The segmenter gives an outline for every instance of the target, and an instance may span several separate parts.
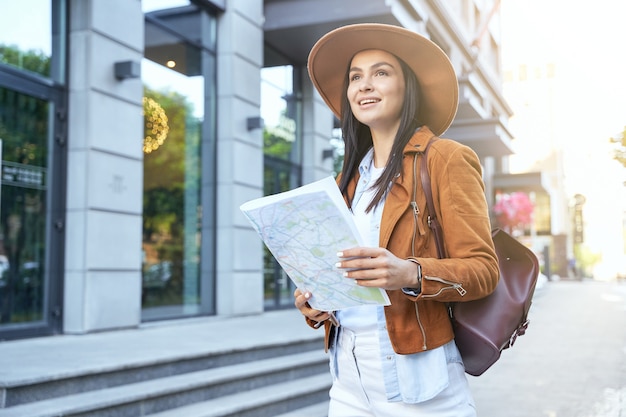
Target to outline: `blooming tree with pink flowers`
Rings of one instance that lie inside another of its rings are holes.
[[[522,192],[514,192],[509,194],[503,193],[496,196],[496,203],[493,208],[495,218],[499,226],[508,232],[511,233],[523,230],[531,225],[533,218],[534,204],[526,193]]]

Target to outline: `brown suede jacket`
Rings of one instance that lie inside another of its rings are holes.
[[[444,240],[448,258],[438,259],[434,236],[427,224],[428,212],[420,181],[419,169],[423,159],[421,153],[434,135],[425,125],[415,133],[404,149],[403,174],[397,178],[387,195],[381,221],[379,244],[400,258],[414,257],[421,265],[423,274],[421,292],[417,297],[408,296],[400,290],[387,291],[392,304],[385,307],[386,326],[394,351],[399,354],[409,354],[436,348],[452,340],[454,335],[447,309],[446,303],[475,300],[489,295],[495,288],[499,278],[498,264],[491,235],[491,228],[479,159],[472,149],[453,140],[439,139],[431,145],[427,161],[431,178],[434,205],[444,233]],[[327,320],[324,324],[326,337],[325,345],[328,350],[332,325]],[[353,178],[347,191],[353,196],[358,178]],[[411,205],[416,184],[416,211]],[[416,168],[418,185],[414,181],[414,162],[418,162]],[[312,326],[316,323],[307,319],[308,324]]]

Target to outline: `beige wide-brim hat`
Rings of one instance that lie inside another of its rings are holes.
[[[341,103],[344,86],[344,78],[349,65],[354,55],[362,50],[373,49],[385,50],[406,62],[416,75],[420,88],[420,97],[418,115],[418,120],[425,124],[438,136],[444,133],[454,119],[458,104],[458,81],[453,67],[447,55],[434,43],[423,36],[399,26],[372,23],[348,25],[331,31],[318,40],[309,53],[308,62],[308,71],[314,85],[326,103],[337,117],[341,119]]]

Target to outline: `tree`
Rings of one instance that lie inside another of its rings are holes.
[[[496,203],[493,208],[493,211],[498,225],[505,230],[510,233],[522,231],[531,225],[533,218],[534,205],[527,194],[522,192],[514,192],[509,194],[504,193],[498,194]]]
[[[264,128],[263,133],[263,150],[265,155],[289,161],[292,150],[294,145],[296,133],[296,126],[295,121],[286,115],[286,110],[282,110],[281,113],[278,125]]]
[[[21,50],[15,45],[0,44],[0,62],[12,65],[21,68],[46,76],[50,76],[50,56],[41,51],[32,49],[25,51]]]

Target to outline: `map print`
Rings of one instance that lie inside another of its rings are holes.
[[[362,245],[357,229],[333,178],[328,178],[287,192],[251,201],[241,206],[242,211],[250,221],[272,254],[293,282],[303,291],[308,291],[313,295],[309,302],[313,308],[323,311],[333,311],[349,307],[366,304],[389,305],[389,300],[385,290],[358,286],[355,282],[342,276],[342,271],[336,268],[337,252],[343,249]]]

